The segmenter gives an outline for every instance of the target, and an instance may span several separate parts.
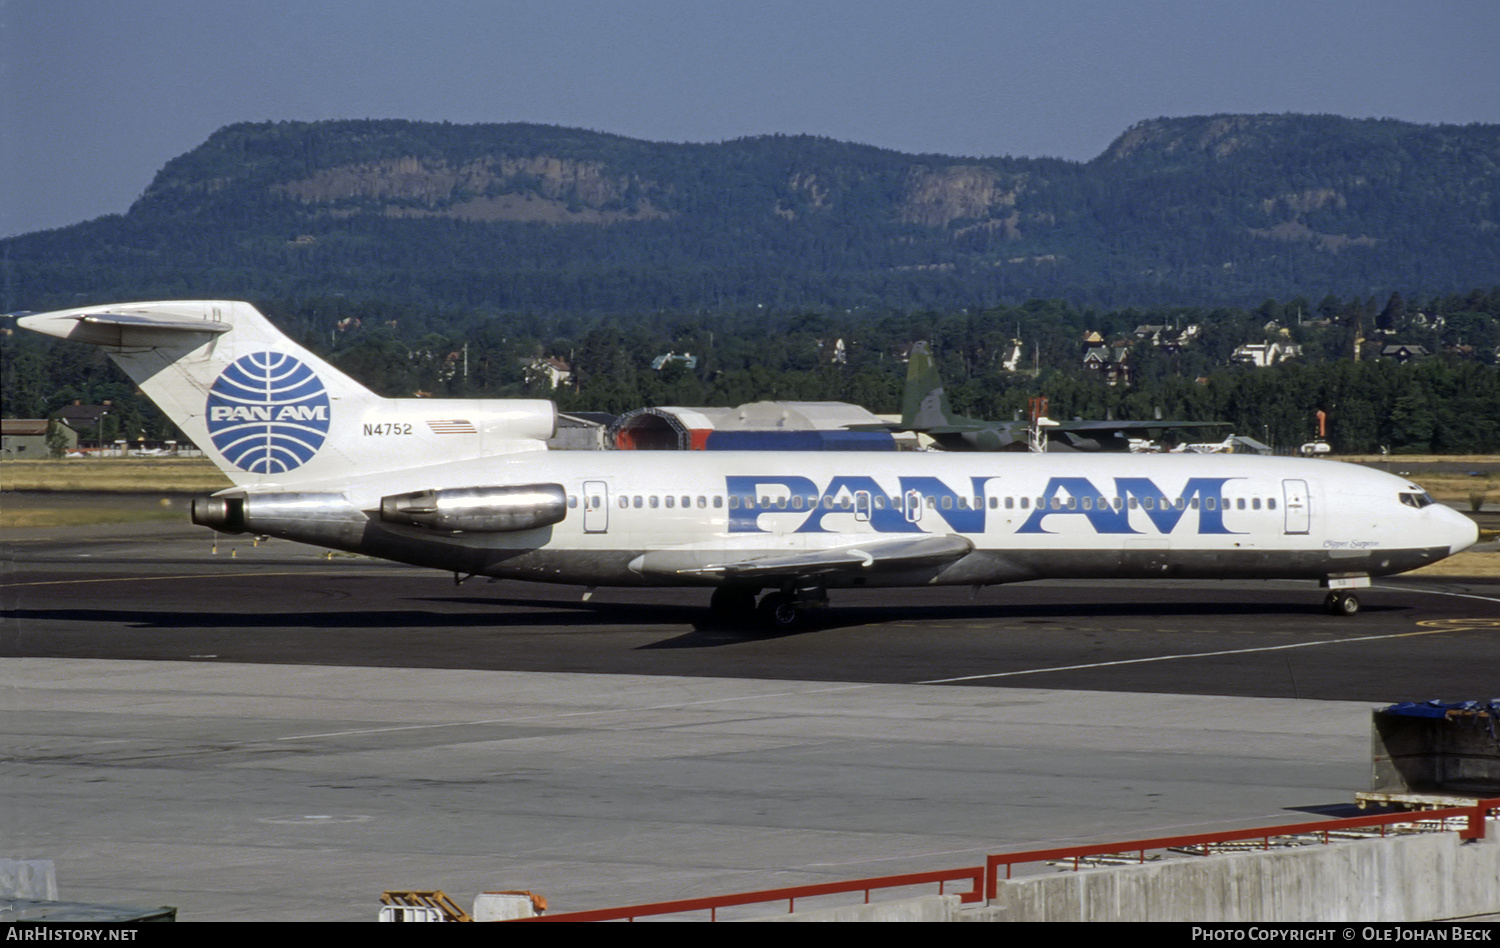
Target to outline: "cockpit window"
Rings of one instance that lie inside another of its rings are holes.
[[[1425,491],[1416,491],[1414,492],[1402,492],[1398,495],[1401,503],[1414,508],[1420,509],[1436,503]]]

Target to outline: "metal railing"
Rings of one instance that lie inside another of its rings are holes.
[[[963,905],[996,899],[999,882],[1010,879],[1014,867],[1021,864],[1072,861],[1076,870],[1089,858],[1133,854],[1137,862],[1146,862],[1148,852],[1158,850],[1211,852],[1214,845],[1260,839],[1262,849],[1271,849],[1277,837],[1307,837],[1326,844],[1336,835],[1359,829],[1376,829],[1382,837],[1395,826],[1436,822],[1442,832],[1456,824],[1461,839],[1484,839],[1487,815],[1500,811],[1500,798],[1481,800],[1471,806],[1381,814],[1273,826],[990,855],[982,866],[903,874],[832,883],[825,883],[541,916],[517,921],[607,921],[706,911],[710,921],[717,921],[719,909],[762,903],[785,902],[789,914],[795,911],[797,900],[848,893],[863,893],[865,905],[870,903],[873,891],[936,884],[941,895],[952,882],[969,882],[970,888],[957,894]]]
[[[1157,850],[1189,851],[1199,847],[1206,856],[1213,845],[1246,840],[1262,840],[1262,849],[1269,850],[1275,837],[1318,836],[1324,844],[1329,843],[1331,835],[1361,828],[1378,828],[1383,837],[1389,827],[1405,824],[1462,821],[1459,837],[1465,839],[1484,839],[1486,815],[1493,810],[1500,810],[1500,798],[1477,801],[1474,806],[1380,814],[1247,829],[1058,848],[987,856],[985,868],[985,899],[996,899],[999,881],[1011,879],[1014,866],[1025,863],[1073,861],[1075,870],[1085,858],[1129,853],[1136,854],[1138,862],[1146,862],[1146,852]]]
[[[788,913],[794,912],[797,900],[827,895],[862,892],[865,904],[869,904],[871,893],[875,890],[936,884],[939,894],[944,894],[948,883],[961,881],[970,883],[970,889],[958,894],[962,903],[975,903],[983,900],[984,866],[975,866],[956,869],[913,873],[833,883],[816,884],[709,897],[643,904],[616,908],[541,916],[518,921],[590,921],[633,920],[639,917],[707,911],[710,921],[716,921],[719,909],[737,906],[785,901]]]

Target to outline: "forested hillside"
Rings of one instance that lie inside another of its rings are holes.
[[[4,241],[6,309],[33,309],[118,296],[327,296],[491,310],[552,313],[705,308],[960,308],[1056,297],[1080,305],[1255,305],[1268,298],[1465,292],[1500,275],[1500,126],[1427,126],[1326,116],[1260,115],[1164,119],[1137,124],[1093,162],[903,154],[812,137],[768,136],[707,145],[656,143],[548,126],[358,121],[244,124],[227,127],[162,170],[127,214]]]
[[[643,313],[535,318],[526,324],[431,307],[352,303],[342,299],[257,301],[279,326],[386,396],[552,397],[565,410],[623,411],[649,405],[733,405],[764,399],[851,401],[882,413],[898,412],[906,370],[901,356],[914,340],[932,340],[955,409],[977,417],[1012,419],[1036,394],[1049,397],[1053,417],[1224,420],[1236,431],[1287,450],[1315,436],[1319,409],[1329,416],[1329,440],[1339,452],[1500,453],[1500,285],[1485,291],[1439,297],[1267,302],[1252,310],[1217,308],[1089,310],[1054,301],[953,312],[813,313],[753,309],[715,315]],[[102,436],[172,438],[176,433],[98,349],[19,332],[0,335],[0,412],[9,417],[46,417],[71,402],[114,402]],[[1129,381],[1112,384],[1085,363],[1092,334],[1113,354],[1123,350]],[[1235,359],[1242,346],[1269,343],[1297,347],[1295,357],[1261,368]],[[565,365],[572,376],[555,390],[538,366],[544,356]],[[668,353],[694,356],[693,362],[652,363]]]
[[[908,155],[818,138],[773,136],[702,145],[656,143],[542,125],[465,126],[388,120],[230,125],[164,168],[128,213],[2,242],[4,309],[37,310],[124,299],[242,297],[377,391],[391,395],[552,395],[565,409],[619,411],[651,404],[733,404],[767,398],[850,400],[882,413],[898,410],[904,346],[932,339],[957,409],[970,415],[1009,419],[1034,395],[1049,395],[1054,417],[1226,419],[1239,432],[1286,447],[1310,438],[1320,408],[1332,419],[1330,438],[1338,450],[1500,452],[1500,126],[1438,127],[1332,117],[1263,115],[1160,119],[1133,126],[1094,161]],[[96,351],[0,328],[0,412],[9,417],[52,416],[64,403],[114,401],[104,437],[172,436],[171,428]],[[555,391],[536,364],[546,356],[572,373]],[[1276,366],[1250,366],[1243,345],[1275,353]]]

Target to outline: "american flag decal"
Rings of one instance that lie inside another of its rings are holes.
[[[462,419],[452,419],[448,420],[430,420],[426,423],[435,434],[477,434],[477,430],[472,422]]]

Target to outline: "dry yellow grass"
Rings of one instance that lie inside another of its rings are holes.
[[[229,480],[207,459],[151,458],[104,458],[0,462],[0,490],[13,491],[142,492],[212,492],[231,486]]]
[[[165,507],[158,509],[134,509],[130,510],[85,508],[15,507],[7,504],[0,508],[0,529],[15,529],[89,526],[103,524],[181,521],[184,515],[181,511]]]
[[[1356,456],[1336,459],[1366,464],[1394,472],[1402,472],[1438,500],[1455,504],[1464,510],[1472,510],[1476,501],[1489,510],[1500,506],[1500,457],[1488,456],[1461,457],[1413,456]],[[1434,464],[1461,466],[1468,470],[1460,472],[1428,470]],[[1471,470],[1479,473],[1479,477],[1467,472]]]
[[[1407,575],[1453,576],[1491,577],[1500,575],[1500,552],[1485,552],[1467,551],[1452,556],[1437,563],[1414,571]]]

